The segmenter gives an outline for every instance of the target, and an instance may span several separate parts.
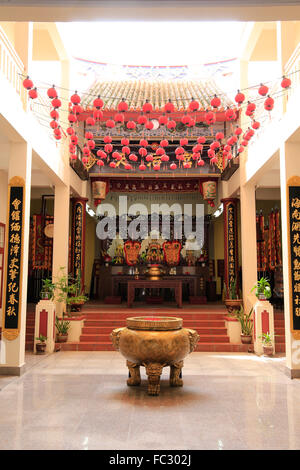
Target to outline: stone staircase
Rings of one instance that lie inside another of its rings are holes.
[[[224,317],[226,313],[224,306],[209,306],[205,305],[197,306],[186,306],[182,309],[178,310],[174,307],[169,309],[162,307],[135,307],[129,310],[123,307],[112,307],[103,306],[95,307],[86,305],[80,313],[85,316],[84,324],[79,342],[72,342],[61,344],[61,350],[94,351],[109,351],[114,350],[110,338],[111,331],[115,328],[125,326],[127,317],[145,315],[178,316],[183,319],[183,327],[195,329],[198,332],[200,339],[197,346],[196,351],[219,352],[248,352],[249,345],[234,345],[229,343]]]

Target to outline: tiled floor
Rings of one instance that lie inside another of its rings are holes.
[[[284,373],[285,357],[264,358],[251,354],[192,353],[185,361],[183,388],[169,388],[167,379],[168,369],[163,372],[160,397],[147,396],[146,377],[143,370],[143,379],[141,387],[126,387],[127,371],[124,360],[118,352],[60,352],[41,359],[34,356],[26,356],[31,368],[20,378],[0,378],[0,449],[179,449],[300,449],[300,409],[299,404],[300,380],[291,380]]]

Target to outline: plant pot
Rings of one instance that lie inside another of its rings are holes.
[[[68,336],[68,334],[63,335],[61,334],[57,334],[57,341],[58,343],[62,343],[67,342]]]
[[[270,346],[263,345],[263,354],[268,356],[272,356],[273,354],[273,347],[272,345]]]
[[[225,304],[229,314],[230,314],[235,310],[239,310],[242,304],[243,304],[243,300],[241,299],[226,299],[225,302]]]
[[[72,302],[71,307],[71,312],[72,314],[78,312],[80,312],[83,304],[85,303],[83,302],[79,302],[81,303],[75,303],[73,304]]]
[[[50,294],[47,292],[45,292],[41,294],[41,300],[49,300],[50,298]]]
[[[249,335],[241,334],[241,340],[242,344],[251,344],[252,342],[252,335]]]
[[[45,354],[46,348],[46,343],[36,343],[36,354]]]
[[[264,296],[266,295],[262,293],[258,293],[257,296],[258,299],[261,300],[267,300],[266,296]]]

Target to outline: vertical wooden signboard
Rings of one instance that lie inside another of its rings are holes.
[[[228,293],[231,286],[236,280],[236,289],[240,288],[239,287],[238,270],[238,247],[237,242],[238,238],[237,227],[237,201],[234,199],[226,199],[222,200],[224,207],[223,214],[224,212],[224,280],[226,287]]]
[[[295,339],[300,339],[300,177],[295,176],[289,179],[287,183],[287,215],[288,219],[287,222],[288,228],[289,270],[289,288],[291,331]]]
[[[9,181],[8,192],[8,206],[7,215],[4,269],[3,302],[3,317],[2,324],[3,336],[8,340],[15,340],[19,335],[20,330],[21,312],[22,284],[23,251],[24,249],[24,215],[25,193],[25,181],[19,177],[14,177]]]

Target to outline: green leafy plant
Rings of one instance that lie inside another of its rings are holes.
[[[53,283],[51,279],[47,278],[42,280],[42,287],[40,295],[42,298],[45,297],[45,294],[49,294],[47,296],[49,300],[53,300],[54,298],[55,286],[56,288],[55,283]]]
[[[81,293],[81,277],[79,276],[75,279],[71,276],[65,274],[65,268],[60,268],[60,273],[57,281],[55,285],[56,289],[56,300],[66,305],[67,314],[70,315],[71,309],[72,304],[77,304],[86,302],[89,298],[82,294]]]
[[[41,343],[45,343],[47,339],[47,337],[46,337],[41,334],[40,333],[39,337],[35,337],[35,339]]]
[[[260,295],[264,295],[266,299],[269,299],[271,296],[272,295],[270,283],[268,278],[262,277],[257,282],[253,287],[251,290],[251,292],[254,290],[256,290],[255,295],[259,298]]]
[[[241,327],[241,331],[243,335],[252,335],[253,326],[252,317],[253,309],[252,307],[248,314],[244,312],[244,310],[242,306],[241,305],[240,309],[235,311],[236,318],[239,320]]]
[[[64,320],[64,316],[62,319],[60,319],[56,316],[55,324],[57,331],[59,335],[67,335],[70,328],[70,321]]]
[[[266,333],[262,333],[259,337],[262,341],[263,344],[267,346],[271,346],[273,344],[274,336],[276,335],[272,335],[268,332]]]

